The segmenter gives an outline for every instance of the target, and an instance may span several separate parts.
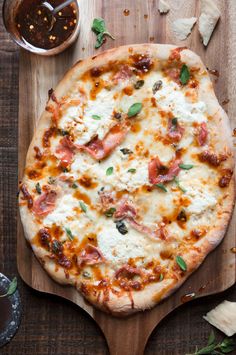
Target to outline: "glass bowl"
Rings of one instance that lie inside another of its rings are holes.
[[[21,47],[33,53],[41,55],[48,56],[59,54],[74,43],[78,36],[80,28],[80,16],[78,0],[75,0],[73,3],[76,9],[77,18],[76,24],[73,31],[69,37],[63,42],[57,46],[50,49],[45,49],[37,47],[31,44],[21,37],[19,33],[15,19],[18,8],[21,3],[26,0],[4,0],[2,12],[3,16],[3,21],[6,29],[15,43],[16,43]]]

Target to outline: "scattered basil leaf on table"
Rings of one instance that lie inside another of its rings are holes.
[[[186,85],[188,82],[190,78],[190,73],[188,68],[186,64],[183,64],[182,68],[181,69],[180,76],[180,80],[183,85]]]
[[[142,103],[134,103],[129,109],[127,115],[128,113],[128,117],[130,118],[137,115],[138,114],[139,114],[142,109]]]
[[[97,36],[97,38],[95,46],[96,49],[100,48],[103,43],[104,43],[105,37],[106,35],[113,39],[114,40],[115,38],[107,31],[104,19],[100,18],[95,18],[93,21],[91,29]]]
[[[8,289],[6,293],[2,295],[0,295],[1,298],[13,295],[15,292],[17,288],[17,279],[15,276],[10,283],[8,287]]]

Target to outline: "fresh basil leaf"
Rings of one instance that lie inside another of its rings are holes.
[[[65,166],[64,168],[63,166],[62,171],[65,173],[69,172],[69,171]]]
[[[175,118],[172,118],[171,122],[173,126],[177,126],[178,122],[178,118],[174,117]]]
[[[136,169],[135,168],[131,168],[127,171],[130,173],[135,173],[136,171]]]
[[[179,180],[177,177],[174,177],[174,180],[177,186],[181,191],[185,193],[187,191],[184,187],[180,185]]]
[[[142,109],[142,103],[135,103],[132,105],[131,106],[128,111],[128,117],[130,118],[136,116],[138,114],[139,114]]]
[[[161,80],[159,80],[157,81],[153,84],[152,90],[154,96],[156,92],[162,88],[163,82]]]
[[[10,283],[8,287],[8,289],[6,293],[1,295],[0,294],[0,298],[7,297],[5,296],[10,296],[15,293],[15,292],[17,288],[17,279],[15,276]]]
[[[224,354],[232,352],[235,348],[235,344],[232,338],[225,338],[221,344],[220,345],[220,349]]]
[[[95,18],[93,21],[92,26],[91,28],[93,32],[97,34],[105,32],[106,30],[105,22],[103,18]]]
[[[179,266],[181,270],[186,271],[187,271],[187,266],[185,262],[181,256],[177,255],[176,257],[176,261]]]
[[[74,237],[70,229],[66,227],[65,226],[65,230],[68,236],[71,241],[75,238]]]
[[[101,120],[101,117],[98,115],[92,115],[92,118],[95,120]]]
[[[113,167],[109,167],[108,169],[107,167],[106,174],[108,176],[109,176],[113,174],[113,169],[114,171]]]
[[[207,345],[210,345],[214,343],[215,341],[215,334],[213,330],[212,330],[209,336]]]
[[[128,232],[128,230],[124,222],[122,221],[116,221],[115,224],[116,222],[116,227],[119,232],[123,235],[127,234]]]
[[[144,85],[144,80],[139,80],[134,84],[134,88],[138,90],[139,89]]]
[[[158,183],[154,185],[159,188],[165,192],[169,192],[168,191],[165,186],[165,185],[161,183]]]
[[[88,279],[89,279],[91,278],[91,274],[87,271],[83,271],[82,275],[84,275],[82,276]]]
[[[42,191],[41,188],[39,181],[35,186],[36,190],[38,194],[41,194]]]
[[[87,211],[87,207],[83,201],[79,201],[80,207],[82,211],[86,213]]]
[[[193,168],[195,166],[191,164],[179,164],[179,167],[184,170],[189,170]]]
[[[182,68],[181,69],[180,76],[180,80],[183,85],[186,85],[188,82],[190,78],[190,73],[188,68],[186,64],[183,64]]]
[[[104,42],[104,35],[103,33],[99,33],[97,36],[97,39],[95,45],[95,49],[97,49],[101,47]]]
[[[78,185],[75,183],[73,183],[71,187],[74,189],[78,188]]]
[[[133,153],[130,149],[126,148],[123,148],[119,150],[125,155],[133,154]]]
[[[212,352],[213,352],[215,348],[215,344],[211,344],[211,345],[205,347],[199,350],[194,354],[199,355],[203,355],[212,354]]]
[[[159,281],[162,281],[164,279],[164,275],[161,273],[159,277]]]
[[[106,217],[112,217],[115,212],[116,212],[116,208],[112,207],[110,208],[106,211],[104,213]]]

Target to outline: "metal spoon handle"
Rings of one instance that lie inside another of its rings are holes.
[[[52,14],[53,15],[54,15],[65,7],[69,5],[70,4],[76,0],[68,0],[64,2],[53,9]]]

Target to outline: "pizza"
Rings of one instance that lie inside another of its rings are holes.
[[[187,48],[163,44],[138,44],[112,49],[77,63],[68,71],[55,90],[50,90],[46,108],[40,118],[27,154],[25,172],[20,184],[19,205],[25,236],[39,261],[52,278],[62,284],[74,286],[92,305],[115,315],[126,315],[152,307],[176,290],[203,261],[207,254],[219,244],[223,237],[230,219],[234,201],[233,158],[229,119],[217,100],[206,68],[199,57]]]

